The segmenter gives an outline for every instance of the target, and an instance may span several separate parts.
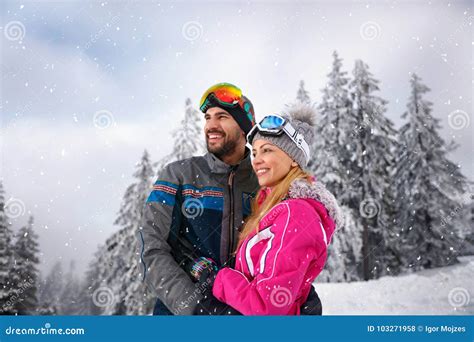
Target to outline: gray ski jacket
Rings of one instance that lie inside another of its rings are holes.
[[[237,166],[228,165],[209,152],[203,156],[191,158],[170,163],[161,170],[146,203],[138,237],[141,243],[141,258],[144,269],[143,276],[150,290],[169,311],[176,315],[191,315],[201,296],[200,290],[185,270],[187,264],[196,258],[201,256],[211,258],[220,266],[230,259],[231,254],[236,248],[238,233],[245,219],[251,212],[250,202],[258,190],[258,180],[252,169],[249,155]]]

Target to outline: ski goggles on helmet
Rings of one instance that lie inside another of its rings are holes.
[[[253,108],[250,102],[246,97],[242,95],[242,91],[237,87],[229,83],[220,83],[211,87],[205,92],[201,98],[199,108],[204,113],[211,107],[216,104],[223,108],[233,108],[240,107],[244,111],[251,122],[254,123],[254,115]]]
[[[278,136],[284,133],[296,144],[298,148],[302,150],[305,156],[308,161],[310,157],[310,151],[309,146],[305,140],[303,134],[299,133],[290,123],[287,119],[276,114],[265,116],[261,121],[254,126],[247,135],[247,142],[246,146],[252,151],[252,145],[253,139],[256,133],[259,132],[263,133],[263,135],[267,135]]]

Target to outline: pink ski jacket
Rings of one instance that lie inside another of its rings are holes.
[[[216,298],[234,308],[245,315],[299,315],[301,306],[306,300],[313,282],[324,267],[327,255],[327,249],[336,227],[341,225],[343,221],[342,213],[333,195],[320,183],[316,181],[311,184],[304,180],[296,180],[291,184],[288,198],[275,206],[259,222],[258,233],[252,232],[241,245],[237,252],[235,269],[223,268],[218,272],[213,288],[213,293]],[[265,198],[270,189],[262,189]]]

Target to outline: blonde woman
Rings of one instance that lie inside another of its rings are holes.
[[[235,268],[222,268],[217,274],[213,283],[212,292],[217,299],[244,315],[299,315],[311,289],[313,282],[324,267],[327,255],[327,249],[336,227],[342,224],[342,214],[333,195],[320,183],[304,170],[309,160],[309,148],[314,138],[313,120],[314,114],[311,107],[301,105],[291,109],[287,116],[273,115],[267,116],[249,132],[247,139],[252,155],[252,165],[261,187],[252,205],[252,213],[246,222],[241,232],[236,253]]]

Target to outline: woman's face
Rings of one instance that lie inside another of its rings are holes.
[[[258,178],[259,185],[262,186],[271,187],[275,185],[286,176],[292,167],[297,166],[297,163],[292,160],[286,153],[279,148],[268,141],[261,139],[253,140],[252,149],[252,154],[253,158],[252,163],[253,168]]]

